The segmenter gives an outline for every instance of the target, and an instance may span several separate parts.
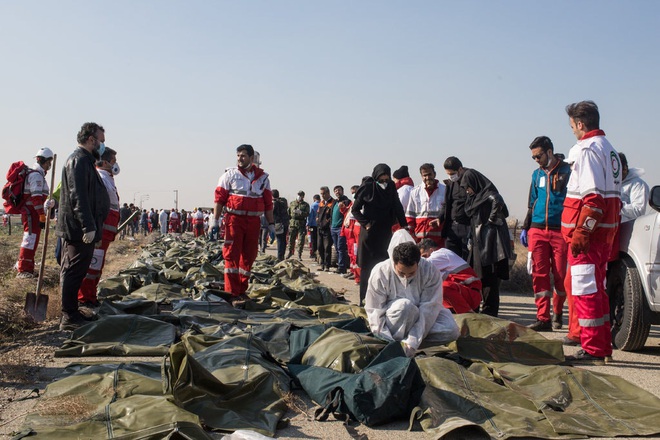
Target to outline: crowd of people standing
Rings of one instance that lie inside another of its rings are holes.
[[[406,164],[392,172],[388,165],[380,162],[360,183],[350,187],[351,199],[340,185],[322,186],[309,204],[302,189],[291,203],[271,188],[270,177],[260,166],[259,157],[250,144],[237,147],[237,166],[224,171],[214,192],[214,209],[141,209],[131,203],[120,204],[114,178],[119,172],[115,150],[105,146],[105,128],[95,123],[85,123],[77,135],[78,147],[67,159],[62,172],[61,187],[52,195],[44,177],[52,165],[53,153],[49,148],[40,148],[25,187],[27,201],[22,212],[24,237],[16,266],[19,278],[32,276],[34,257],[45,214],[57,205],[57,234],[61,241],[62,330],[76,328],[92,318],[81,313],[78,307],[97,303],[95,292],[110,241],[140,234],[192,232],[195,237],[224,238],[225,290],[231,294],[233,306],[244,307],[250,300],[247,290],[251,267],[260,249],[263,253],[269,241],[277,240],[277,259],[302,258],[306,248],[321,271],[332,271],[359,283],[360,304],[378,304],[380,314],[373,322],[381,328],[391,303],[381,298],[377,301],[369,295],[411,296],[406,287],[414,277],[421,260],[429,258],[436,269],[444,274],[442,283],[447,294],[441,300],[443,307],[454,313],[476,312],[498,317],[500,282],[509,278],[513,239],[507,224],[508,208],[496,185],[481,172],[465,166],[457,156],[447,157],[442,164],[446,178],[440,181],[433,163],[427,162],[418,167],[421,183],[416,186]],[[583,346],[575,360],[599,362],[608,359],[612,351],[605,279],[608,263],[616,259],[618,225],[644,214],[649,192],[641,169],[628,167],[627,157],[614,149],[599,126],[599,109],[593,101],[582,101],[565,107],[577,143],[566,156],[556,153],[549,137],[537,136],[528,147],[538,167],[533,173],[528,198],[528,210],[519,239],[529,250],[529,265],[538,317],[530,327],[540,332],[563,328],[563,304],[568,301],[569,331],[563,343]],[[391,245],[392,236],[400,229],[405,236],[398,249]],[[401,288],[383,288],[382,279],[401,284]],[[393,272],[381,265],[392,258]],[[412,250],[410,242],[418,244],[419,250]],[[424,263],[424,274],[432,267]]]
[[[271,228],[278,241],[278,260],[284,259],[288,240],[289,248],[287,258],[302,257],[301,236],[302,213],[307,213],[306,229],[310,242],[310,257],[315,258],[322,271],[331,271],[355,279],[360,286],[360,304],[368,303],[368,290],[379,281],[371,273],[374,267],[392,257],[387,248],[396,229],[406,229],[415,242],[424,242],[424,249],[443,250],[444,254],[434,260],[451,265],[459,272],[469,268],[480,283],[478,287],[467,289],[444,286],[455,300],[442,300],[447,309],[482,313],[497,317],[499,312],[500,282],[508,279],[513,255],[513,237],[507,225],[508,208],[496,185],[481,172],[464,166],[458,157],[450,156],[442,163],[447,178],[440,183],[433,163],[424,163],[419,168],[421,184],[415,186],[406,165],[392,172],[388,165],[380,163],[352,190],[354,201],[347,197],[341,185],[320,187],[311,206],[303,205],[304,190],[291,205],[274,190],[269,194],[273,220],[264,222],[264,229]],[[533,172],[528,201],[529,208],[520,238],[522,244],[530,248],[530,265],[538,320],[529,327],[538,331],[550,331],[563,327],[563,303],[568,301],[569,331],[564,344],[583,346],[573,360],[587,362],[605,362],[612,352],[607,295],[605,287],[607,264],[618,255],[617,229],[621,221],[629,221],[644,212],[648,198],[648,187],[641,179],[642,170],[628,168],[625,155],[619,155],[607,140],[599,125],[599,109],[593,101],[583,101],[565,107],[577,143],[566,158],[556,152],[548,136],[539,136],[528,146],[539,168]],[[402,261],[416,261],[414,255],[402,248]],[[474,293],[480,289],[481,300],[476,305]]]

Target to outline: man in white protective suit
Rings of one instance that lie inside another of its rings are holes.
[[[446,344],[457,339],[459,330],[451,312],[442,305],[442,278],[440,273],[427,259],[421,259],[421,254],[412,237],[406,230],[399,230],[394,233],[388,249],[390,258],[376,265],[370,275],[365,300],[365,307],[371,331],[377,336],[387,340],[401,342],[407,356],[412,357],[423,342],[425,346]]]

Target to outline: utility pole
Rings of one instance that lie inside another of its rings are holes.
[[[143,208],[143,201],[145,200],[149,200],[149,195],[147,194],[142,194],[140,197],[140,210],[144,209]]]
[[[175,208],[178,212],[178,190],[174,190],[175,196]]]

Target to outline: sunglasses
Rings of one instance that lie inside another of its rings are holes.
[[[546,153],[544,152],[542,153],[541,153],[537,155],[533,155],[532,158],[534,160],[538,160],[542,158]]]

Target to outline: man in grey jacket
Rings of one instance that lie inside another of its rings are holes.
[[[62,318],[59,330],[73,330],[88,322],[92,317],[83,316],[79,311],[77,294],[92,259],[96,241],[101,241],[103,220],[108,216],[110,202],[104,184],[95,168],[95,161],[99,159],[105,150],[105,136],[103,127],[95,123],[84,123],[77,136],[78,147],[68,158],[62,172],[60,204],[56,232],[63,240],[60,280],[62,295]]]

